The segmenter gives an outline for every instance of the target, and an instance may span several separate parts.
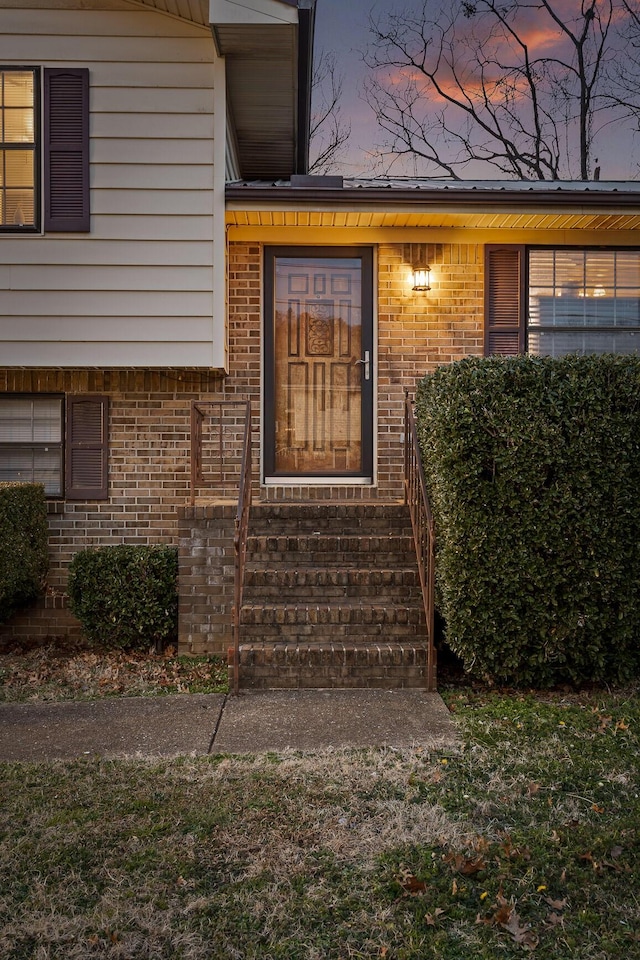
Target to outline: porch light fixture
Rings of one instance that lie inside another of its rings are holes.
[[[430,275],[431,269],[429,265],[421,266],[414,266],[413,271],[413,290],[425,292],[430,290]]]
[[[413,274],[413,291],[426,292],[430,290],[431,268],[427,265],[426,250],[426,244],[411,244],[411,258]]]

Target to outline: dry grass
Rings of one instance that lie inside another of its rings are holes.
[[[0,654],[0,702],[29,702],[80,699],[84,700],[118,696],[152,696],[165,693],[214,692],[227,689],[227,668],[221,661],[211,658],[178,657],[172,647],[163,654],[135,654],[118,651],[89,650],[81,649],[69,651],[53,646],[42,646],[29,651],[18,650]]]

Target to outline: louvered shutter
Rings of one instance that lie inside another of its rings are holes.
[[[44,69],[44,229],[51,232],[88,232],[90,228],[89,149],[89,70],[83,69]]]
[[[494,246],[488,245],[485,249],[485,355],[516,355],[525,352],[525,283],[524,278],[525,248],[520,246]]]
[[[85,396],[67,396],[66,408],[65,481],[65,495],[68,500],[108,499],[108,397],[95,395]]]

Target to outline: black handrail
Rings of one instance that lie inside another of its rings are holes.
[[[426,620],[427,636],[427,690],[432,691],[436,689],[436,653],[434,633],[435,625],[435,535],[433,518],[427,494],[413,405],[413,401],[406,391],[405,398],[405,503],[409,506]]]

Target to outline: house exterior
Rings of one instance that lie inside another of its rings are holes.
[[[3,630],[4,636],[58,636],[78,629],[65,607],[66,566],[78,548],[123,542],[180,544],[182,568],[180,647],[187,653],[225,653],[230,639],[229,570],[238,479],[237,439],[204,469],[192,470],[194,401],[209,426],[215,452],[215,418],[237,401],[252,401],[253,502],[389,504],[403,499],[403,411],[405,392],[436,365],[487,353],[634,352],[640,336],[640,185],[635,183],[358,181],[306,176],[312,0],[252,0],[243,6],[222,0],[0,0],[0,39],[4,129],[23,124],[19,150],[5,132],[0,241],[0,479],[43,479],[49,493],[52,569],[43,607],[20,616]],[[416,285],[413,269],[429,265],[430,278]],[[27,171],[12,186],[14,159]]]

